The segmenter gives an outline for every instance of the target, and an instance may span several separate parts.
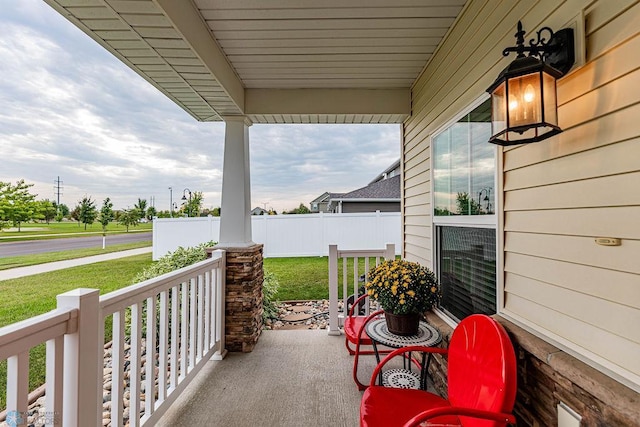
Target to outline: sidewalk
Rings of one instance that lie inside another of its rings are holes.
[[[152,252],[152,247],[147,247],[123,251],[85,257],[68,260],[53,262],[30,266],[10,269],[0,271],[0,281],[12,279],[42,273],[83,265],[138,255]]]

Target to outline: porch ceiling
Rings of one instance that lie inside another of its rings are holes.
[[[241,0],[44,0],[50,5],[197,119],[201,121],[220,121],[226,115],[246,115],[256,123],[401,123],[410,113],[410,88],[463,8],[465,0]]]

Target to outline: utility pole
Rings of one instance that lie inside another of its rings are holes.
[[[59,175],[55,181],[54,179],[54,194],[56,197],[57,202],[56,209],[58,213],[60,209],[59,207],[60,205],[60,196],[62,195],[61,191],[63,190],[62,183],[63,185],[63,181],[61,181]]]
[[[172,191],[172,186],[168,187],[168,188],[170,192],[170,217],[173,218],[173,208]]]

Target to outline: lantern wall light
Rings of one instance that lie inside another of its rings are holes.
[[[550,28],[545,27],[536,32],[537,38],[532,38],[526,47],[524,38],[525,32],[522,27],[522,23],[518,22],[516,37],[516,46],[503,49],[503,55],[507,56],[512,52],[518,53],[516,59],[503,70],[495,81],[487,90],[492,96],[492,135],[489,142],[504,146],[537,142],[548,138],[563,131],[558,127],[556,81],[571,69],[575,61],[573,28],[565,28],[554,33]]]

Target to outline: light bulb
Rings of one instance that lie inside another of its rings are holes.
[[[531,84],[528,84],[524,92],[523,100],[528,103],[532,102],[535,98],[535,92]]]

